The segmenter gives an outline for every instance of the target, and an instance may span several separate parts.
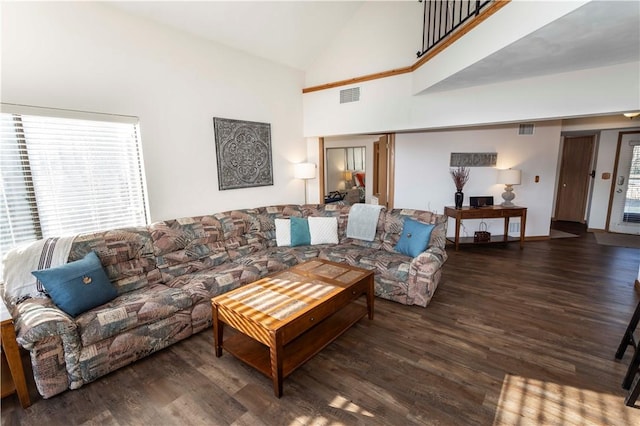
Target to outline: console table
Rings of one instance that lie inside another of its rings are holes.
[[[492,235],[490,241],[476,244],[483,244],[497,242],[505,243],[511,241],[519,241],[521,250],[524,245],[524,239],[525,233],[527,208],[518,206],[509,207],[499,206],[491,206],[476,208],[465,206],[459,209],[452,206],[447,206],[444,211],[445,215],[454,219],[456,224],[455,227],[455,240],[447,239],[455,243],[455,250],[458,250],[461,243],[474,243],[473,237],[460,238],[460,226],[463,219],[487,219],[504,218],[504,235]],[[508,237],[509,220],[512,217],[521,217],[520,230],[520,238]]]

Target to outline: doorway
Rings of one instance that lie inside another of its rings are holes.
[[[351,174],[353,186],[365,186],[365,202],[384,205],[389,209],[393,208],[394,198],[395,152],[395,134],[389,134],[385,135],[366,135],[323,137],[318,138],[318,158],[323,167],[319,168],[319,193],[321,202],[331,202],[329,195],[337,190],[327,186],[328,175],[327,164],[329,151],[334,148],[355,148],[352,155],[347,155],[348,160],[345,164],[345,172],[350,167],[348,161],[359,158],[357,148],[361,148],[364,155],[366,164],[360,174],[356,173]],[[351,169],[357,169],[356,159]],[[384,197],[381,203],[379,197]],[[362,180],[357,180],[360,176]]]
[[[616,159],[609,206],[608,231],[617,233],[634,234],[640,234],[640,132],[621,132],[619,135]]]

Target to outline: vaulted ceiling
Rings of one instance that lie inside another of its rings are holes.
[[[317,56],[325,50],[336,33],[346,26],[364,1],[214,1],[192,2],[172,1],[166,2],[114,2],[110,4],[128,13],[149,19],[297,69],[307,70]],[[592,1],[561,18],[440,82],[428,90],[442,90],[548,74],[596,67],[640,60],[640,0],[625,1]]]

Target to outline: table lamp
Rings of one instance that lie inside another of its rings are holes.
[[[512,202],[516,195],[513,192],[513,185],[517,185],[521,184],[521,171],[514,169],[505,169],[498,171],[498,183],[505,184],[505,192],[501,193],[504,201],[500,204],[505,207],[511,207],[515,205]]]

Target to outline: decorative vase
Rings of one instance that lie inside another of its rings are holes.
[[[463,204],[464,195],[462,191],[456,191],[455,196],[455,208],[457,209],[461,209]]]

